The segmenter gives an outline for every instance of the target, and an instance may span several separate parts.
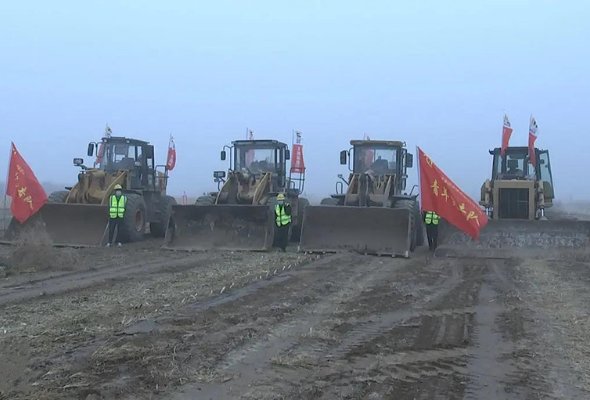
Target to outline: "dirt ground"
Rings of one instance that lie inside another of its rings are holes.
[[[155,249],[150,241],[117,249],[74,249],[40,246],[0,248],[0,399],[501,399],[590,398],[590,318],[590,250],[552,252],[540,250],[531,253],[499,251],[491,255],[453,252],[434,257],[422,249],[408,259],[343,254],[309,255],[289,251],[285,253],[208,252],[192,253]]]

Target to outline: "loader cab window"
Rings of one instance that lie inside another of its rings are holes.
[[[530,163],[528,159],[528,154],[525,152],[506,152],[505,157],[501,157],[499,153],[495,155],[494,166],[494,170],[495,174],[498,179],[529,179],[529,175],[532,174],[534,180],[534,168]]]
[[[274,147],[262,148],[256,148],[252,146],[241,146],[236,148],[236,160],[235,169],[239,171],[241,170],[248,171],[254,174],[258,174],[277,171],[278,167],[277,160],[282,160],[283,156],[280,150]]]
[[[396,173],[397,167],[399,160],[400,153],[399,149],[390,147],[366,146],[357,146],[354,150],[354,164],[353,169],[355,173],[365,173],[371,171],[376,175],[392,175]]]
[[[100,164],[100,169],[111,170],[131,170],[143,163],[142,150],[141,146],[136,146],[125,143],[110,143],[106,145],[106,156],[102,157]]]

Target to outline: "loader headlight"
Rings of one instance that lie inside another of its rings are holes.
[[[84,160],[81,158],[74,158],[73,160],[73,164],[76,166],[80,166],[84,164]]]
[[[220,179],[225,178],[226,174],[225,171],[214,171],[213,175],[215,179]]]

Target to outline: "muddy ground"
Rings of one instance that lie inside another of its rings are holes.
[[[495,253],[492,258],[453,251],[455,258],[433,257],[422,249],[410,260],[349,254],[309,255],[294,253],[176,252],[151,248],[151,242],[110,249],[60,249],[44,246],[13,247],[0,245],[0,372],[0,399],[473,399],[501,399],[590,398],[590,324],[590,252]]]

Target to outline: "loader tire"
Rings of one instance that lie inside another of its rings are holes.
[[[63,191],[56,191],[51,193],[48,197],[48,202],[53,203],[65,203],[66,199],[69,194],[69,191],[65,190]]]
[[[196,205],[200,206],[201,205],[212,205],[215,203],[215,199],[211,196],[201,196],[196,199],[195,204]]]
[[[157,238],[161,238],[165,237],[166,231],[169,226],[173,225],[173,220],[171,222],[172,206],[176,204],[176,200],[170,196],[163,196],[161,200],[157,206],[158,208],[158,214],[161,219],[150,223],[150,232],[152,236]]]
[[[303,215],[305,207],[309,206],[310,202],[304,198],[298,198],[298,208],[297,223],[292,225],[291,232],[291,241],[295,242],[299,242],[300,238],[303,221]]]
[[[143,240],[144,234],[144,230],[146,219],[146,208],[143,196],[136,194],[127,194],[127,203],[123,220],[121,226],[121,230],[119,238],[124,242],[134,242]]]
[[[395,203],[394,208],[402,208],[410,210],[409,216],[410,232],[411,237],[410,246],[410,251],[413,252],[418,244],[418,232],[421,226],[420,222],[418,205],[416,201],[408,199],[407,200],[403,199],[405,200],[400,200]]]
[[[333,198],[324,198],[323,200],[322,198],[320,205],[327,206],[335,206],[339,205],[339,203],[337,199]]]

